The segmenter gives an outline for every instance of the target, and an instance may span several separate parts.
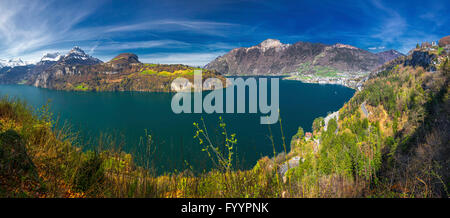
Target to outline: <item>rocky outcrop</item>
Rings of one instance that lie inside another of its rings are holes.
[[[446,37],[441,38],[438,43],[439,46],[442,47],[447,47],[445,46],[450,45],[450,36],[446,36]]]
[[[418,50],[414,50],[411,54],[411,55],[407,57],[404,63],[405,66],[414,66],[412,67],[420,66],[424,68],[426,70],[435,70],[433,64],[432,66],[433,61],[438,57],[436,55],[427,51]]]

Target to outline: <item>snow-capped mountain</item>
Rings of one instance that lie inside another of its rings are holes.
[[[102,61],[87,54],[79,47],[78,46],[74,46],[64,57],[61,58],[59,62],[63,62],[63,63],[72,65],[76,64],[91,65],[95,64],[102,63]]]
[[[19,58],[14,58],[12,59],[7,60],[3,59],[0,59],[0,68],[5,67],[12,67],[23,66],[33,64],[33,63],[28,61],[24,61]]]
[[[32,83],[34,86],[43,87],[48,87],[49,82],[53,81],[53,78],[58,77],[62,75],[70,75],[79,74],[85,70],[87,66],[95,65],[103,63],[102,61],[87,54],[79,47],[75,46],[65,55],[60,57],[58,61],[54,62],[49,61],[43,62],[42,61],[39,63],[45,63],[39,73],[35,73],[37,75]],[[51,55],[55,59],[59,57],[56,55]]]

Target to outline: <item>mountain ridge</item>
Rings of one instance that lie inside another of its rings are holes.
[[[214,70],[221,74],[230,75],[290,75],[284,79],[298,80],[309,83],[315,83],[338,84],[354,88],[359,87],[367,76],[385,63],[403,55],[400,52],[393,50],[377,53],[373,53],[350,45],[338,43],[331,45],[300,41],[293,44],[284,44],[276,39],[268,39],[254,46],[236,48],[212,61],[205,66],[205,69]]]
[[[319,43],[304,42],[300,41],[293,44],[284,44],[276,39],[267,39],[257,45],[249,47],[244,47],[236,48],[212,61],[205,66],[206,69],[216,70],[220,73],[234,75],[255,75],[278,74],[297,72],[297,68],[309,61],[312,65],[319,66],[327,66],[335,68],[340,71],[352,73],[365,71],[370,72],[385,63],[402,55],[401,53],[394,50],[387,51],[376,54],[356,47],[355,46],[338,43],[331,45]]]

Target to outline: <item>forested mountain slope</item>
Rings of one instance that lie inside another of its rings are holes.
[[[295,187],[311,191],[317,188],[315,184],[330,182],[334,188],[331,195],[350,196],[441,197],[447,197],[450,179],[450,136],[449,131],[450,123],[448,115],[450,114],[449,85],[450,64],[446,54],[435,55],[430,52],[418,49],[405,58],[389,63],[384,70],[375,75],[365,83],[362,91],[358,91],[352,99],[339,110],[339,117],[330,121],[325,132],[323,118],[316,119],[313,125],[313,139],[305,139],[301,129],[291,142],[292,150],[289,157],[300,156],[304,161],[300,161],[299,166],[289,170],[287,175],[297,182]],[[424,57],[432,58],[429,62]]]

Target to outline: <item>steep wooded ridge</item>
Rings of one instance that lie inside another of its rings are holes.
[[[313,124],[313,133],[304,134],[301,127],[291,142],[291,151],[288,156],[288,160],[298,160],[291,169],[285,166],[284,177],[300,181],[304,184],[331,183],[334,189],[330,196],[370,196],[393,197],[448,197],[450,180],[450,135],[448,131],[450,127],[450,107],[449,90],[450,68],[448,53],[442,47],[427,44],[409,52],[408,56],[396,59],[383,66],[380,71],[373,73],[360,90],[336,113],[331,114],[325,118],[317,118]],[[301,190],[311,191],[318,187],[312,186],[301,186]]]
[[[36,65],[30,65],[11,67],[5,67],[0,69],[0,83],[13,84],[26,84],[38,87],[61,90],[92,91],[138,91],[171,92],[171,82],[178,77],[183,77],[193,81],[194,70],[202,70],[202,69],[179,64],[175,65],[157,64],[149,64],[141,63],[137,55],[130,53],[122,53],[106,63],[85,53],[80,47],[74,47],[67,55],[53,54],[46,54]],[[224,81],[224,78],[209,70],[203,70],[203,79],[213,77],[217,77]],[[202,88],[207,89],[211,89],[213,84],[207,84]]]

